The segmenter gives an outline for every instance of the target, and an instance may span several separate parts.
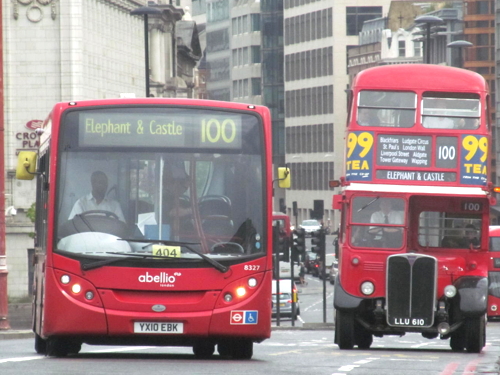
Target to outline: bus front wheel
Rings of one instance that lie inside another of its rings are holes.
[[[47,350],[47,341],[43,339],[37,334],[35,332],[35,343],[34,347],[37,354],[46,354]]]
[[[78,354],[81,349],[81,343],[72,341],[67,339],[59,338],[49,338],[46,343],[46,356],[62,357],[66,356],[70,354]]]
[[[340,310],[336,310],[335,331],[336,342],[340,349],[352,349],[355,343],[354,336],[354,320],[352,315],[346,312]]]
[[[200,342],[202,343],[198,343],[193,346],[193,352],[196,357],[201,358],[207,358],[212,356],[215,350],[215,345],[211,343],[210,343]]]
[[[470,318],[466,319],[465,324],[465,337],[466,335],[465,345],[466,351],[470,353],[480,353],[485,344],[486,333],[485,332],[485,320],[484,316],[474,318]]]

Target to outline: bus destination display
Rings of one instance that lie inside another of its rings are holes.
[[[155,112],[143,110],[134,112],[100,111],[82,111],[79,116],[79,146],[88,147],[139,147],[143,146],[152,147],[172,147],[177,148],[184,147],[236,149],[241,148],[242,128],[241,116],[232,113],[212,112],[193,110],[189,112]]]
[[[436,183],[458,182],[469,185],[484,185],[487,175],[486,156],[487,148],[487,138],[475,135],[449,136],[407,135],[375,134],[371,132],[352,131],[348,135],[347,144],[346,177],[348,181],[371,181],[375,178],[381,180],[404,181],[416,181]]]

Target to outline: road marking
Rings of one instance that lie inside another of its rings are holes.
[[[15,362],[20,362],[34,360],[46,358],[43,356],[33,356],[31,357],[22,357],[14,358],[0,359],[0,363]]]

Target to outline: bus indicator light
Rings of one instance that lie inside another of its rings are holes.
[[[94,298],[94,295],[92,291],[87,291],[85,294],[85,298],[88,300],[90,300]]]

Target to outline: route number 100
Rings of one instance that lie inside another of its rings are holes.
[[[454,160],[456,156],[456,148],[453,146],[439,146],[438,149],[438,159],[443,160]]]
[[[207,142],[213,143],[217,143],[221,140],[226,143],[231,143],[235,140],[236,134],[236,126],[235,122],[231,119],[227,119],[221,122],[216,119],[211,119],[207,120],[203,119],[202,122],[202,130],[201,139],[202,143]]]
[[[464,202],[463,201],[462,206],[463,211],[470,211],[477,212],[482,211],[482,205],[481,203],[473,202]]]

